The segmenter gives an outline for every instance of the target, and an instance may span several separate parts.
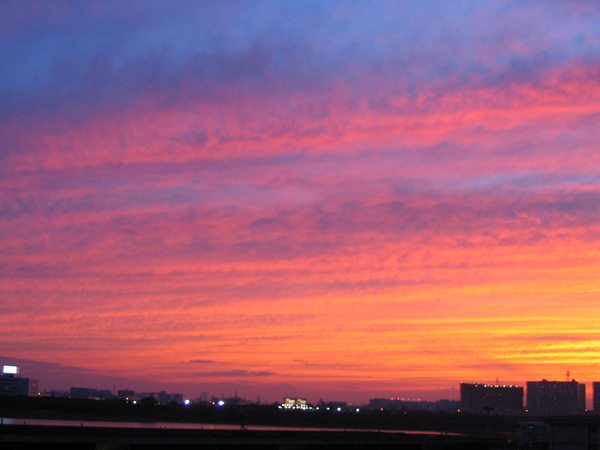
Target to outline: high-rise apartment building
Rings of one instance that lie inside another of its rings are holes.
[[[553,381],[544,380],[540,381],[527,381],[527,409],[531,414],[550,415],[566,415],[577,414],[585,412],[585,384],[580,384],[574,380],[568,381]]]
[[[524,390],[522,386],[490,385],[475,383],[460,383],[461,403],[461,410],[473,413],[514,414],[522,413],[523,407]]]
[[[600,414],[600,382],[593,382],[593,410],[595,414]]]

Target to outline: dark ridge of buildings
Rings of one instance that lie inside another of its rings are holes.
[[[109,390],[101,390],[93,388],[71,387],[69,395],[71,398],[90,399],[100,399],[104,400],[112,398],[112,392]]]
[[[460,408],[460,401],[443,399],[435,401],[425,401],[418,399],[390,398],[375,398],[370,400],[366,408],[371,411],[379,410],[416,411],[426,411],[450,413],[456,413]]]
[[[104,390],[92,388],[76,387],[71,387],[69,394],[71,398],[108,400],[109,399],[116,398],[128,401],[138,401],[150,397],[154,398],[158,404],[165,405],[174,402],[179,404],[183,404],[183,395],[178,393],[169,394],[165,391],[161,391],[157,393],[153,392],[141,393],[137,393],[131,390],[119,390],[116,397],[113,394],[110,390]]]
[[[600,414],[600,382],[593,382],[593,410],[595,414]]]

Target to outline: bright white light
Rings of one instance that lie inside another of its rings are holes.
[[[337,410],[339,412],[341,412],[341,407],[338,407]]]
[[[184,405],[187,406],[190,404],[190,400],[188,399],[187,399],[184,401]]]
[[[218,406],[221,407],[225,405],[225,402],[223,400],[219,400],[218,402]]]
[[[18,374],[18,367],[16,366],[8,365],[4,365],[3,368],[3,374],[7,374],[14,375]]]
[[[135,405],[136,403],[137,405],[137,401],[133,400],[135,401],[131,402]]]

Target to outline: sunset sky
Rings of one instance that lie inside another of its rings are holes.
[[[285,395],[360,403],[374,397],[457,398],[460,381],[525,385],[528,380],[566,380],[566,373],[589,386],[600,377],[600,6],[597,1],[184,1],[0,2],[0,364],[18,362],[24,376],[38,377],[43,390],[74,386],[182,391],[193,398],[202,392],[277,400]]]

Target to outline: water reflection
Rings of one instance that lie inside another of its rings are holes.
[[[172,422],[129,422],[107,421],[85,421],[67,420],[33,419],[2,418],[2,423],[9,425],[22,425],[86,427],[129,428],[158,429],[186,429],[209,430],[240,430],[240,425],[219,424],[180,423]],[[243,427],[245,430],[268,431],[321,431],[344,432],[376,432],[395,433],[416,434],[439,435],[461,435],[457,433],[445,433],[434,431],[375,430],[371,429],[312,428],[252,425]]]

